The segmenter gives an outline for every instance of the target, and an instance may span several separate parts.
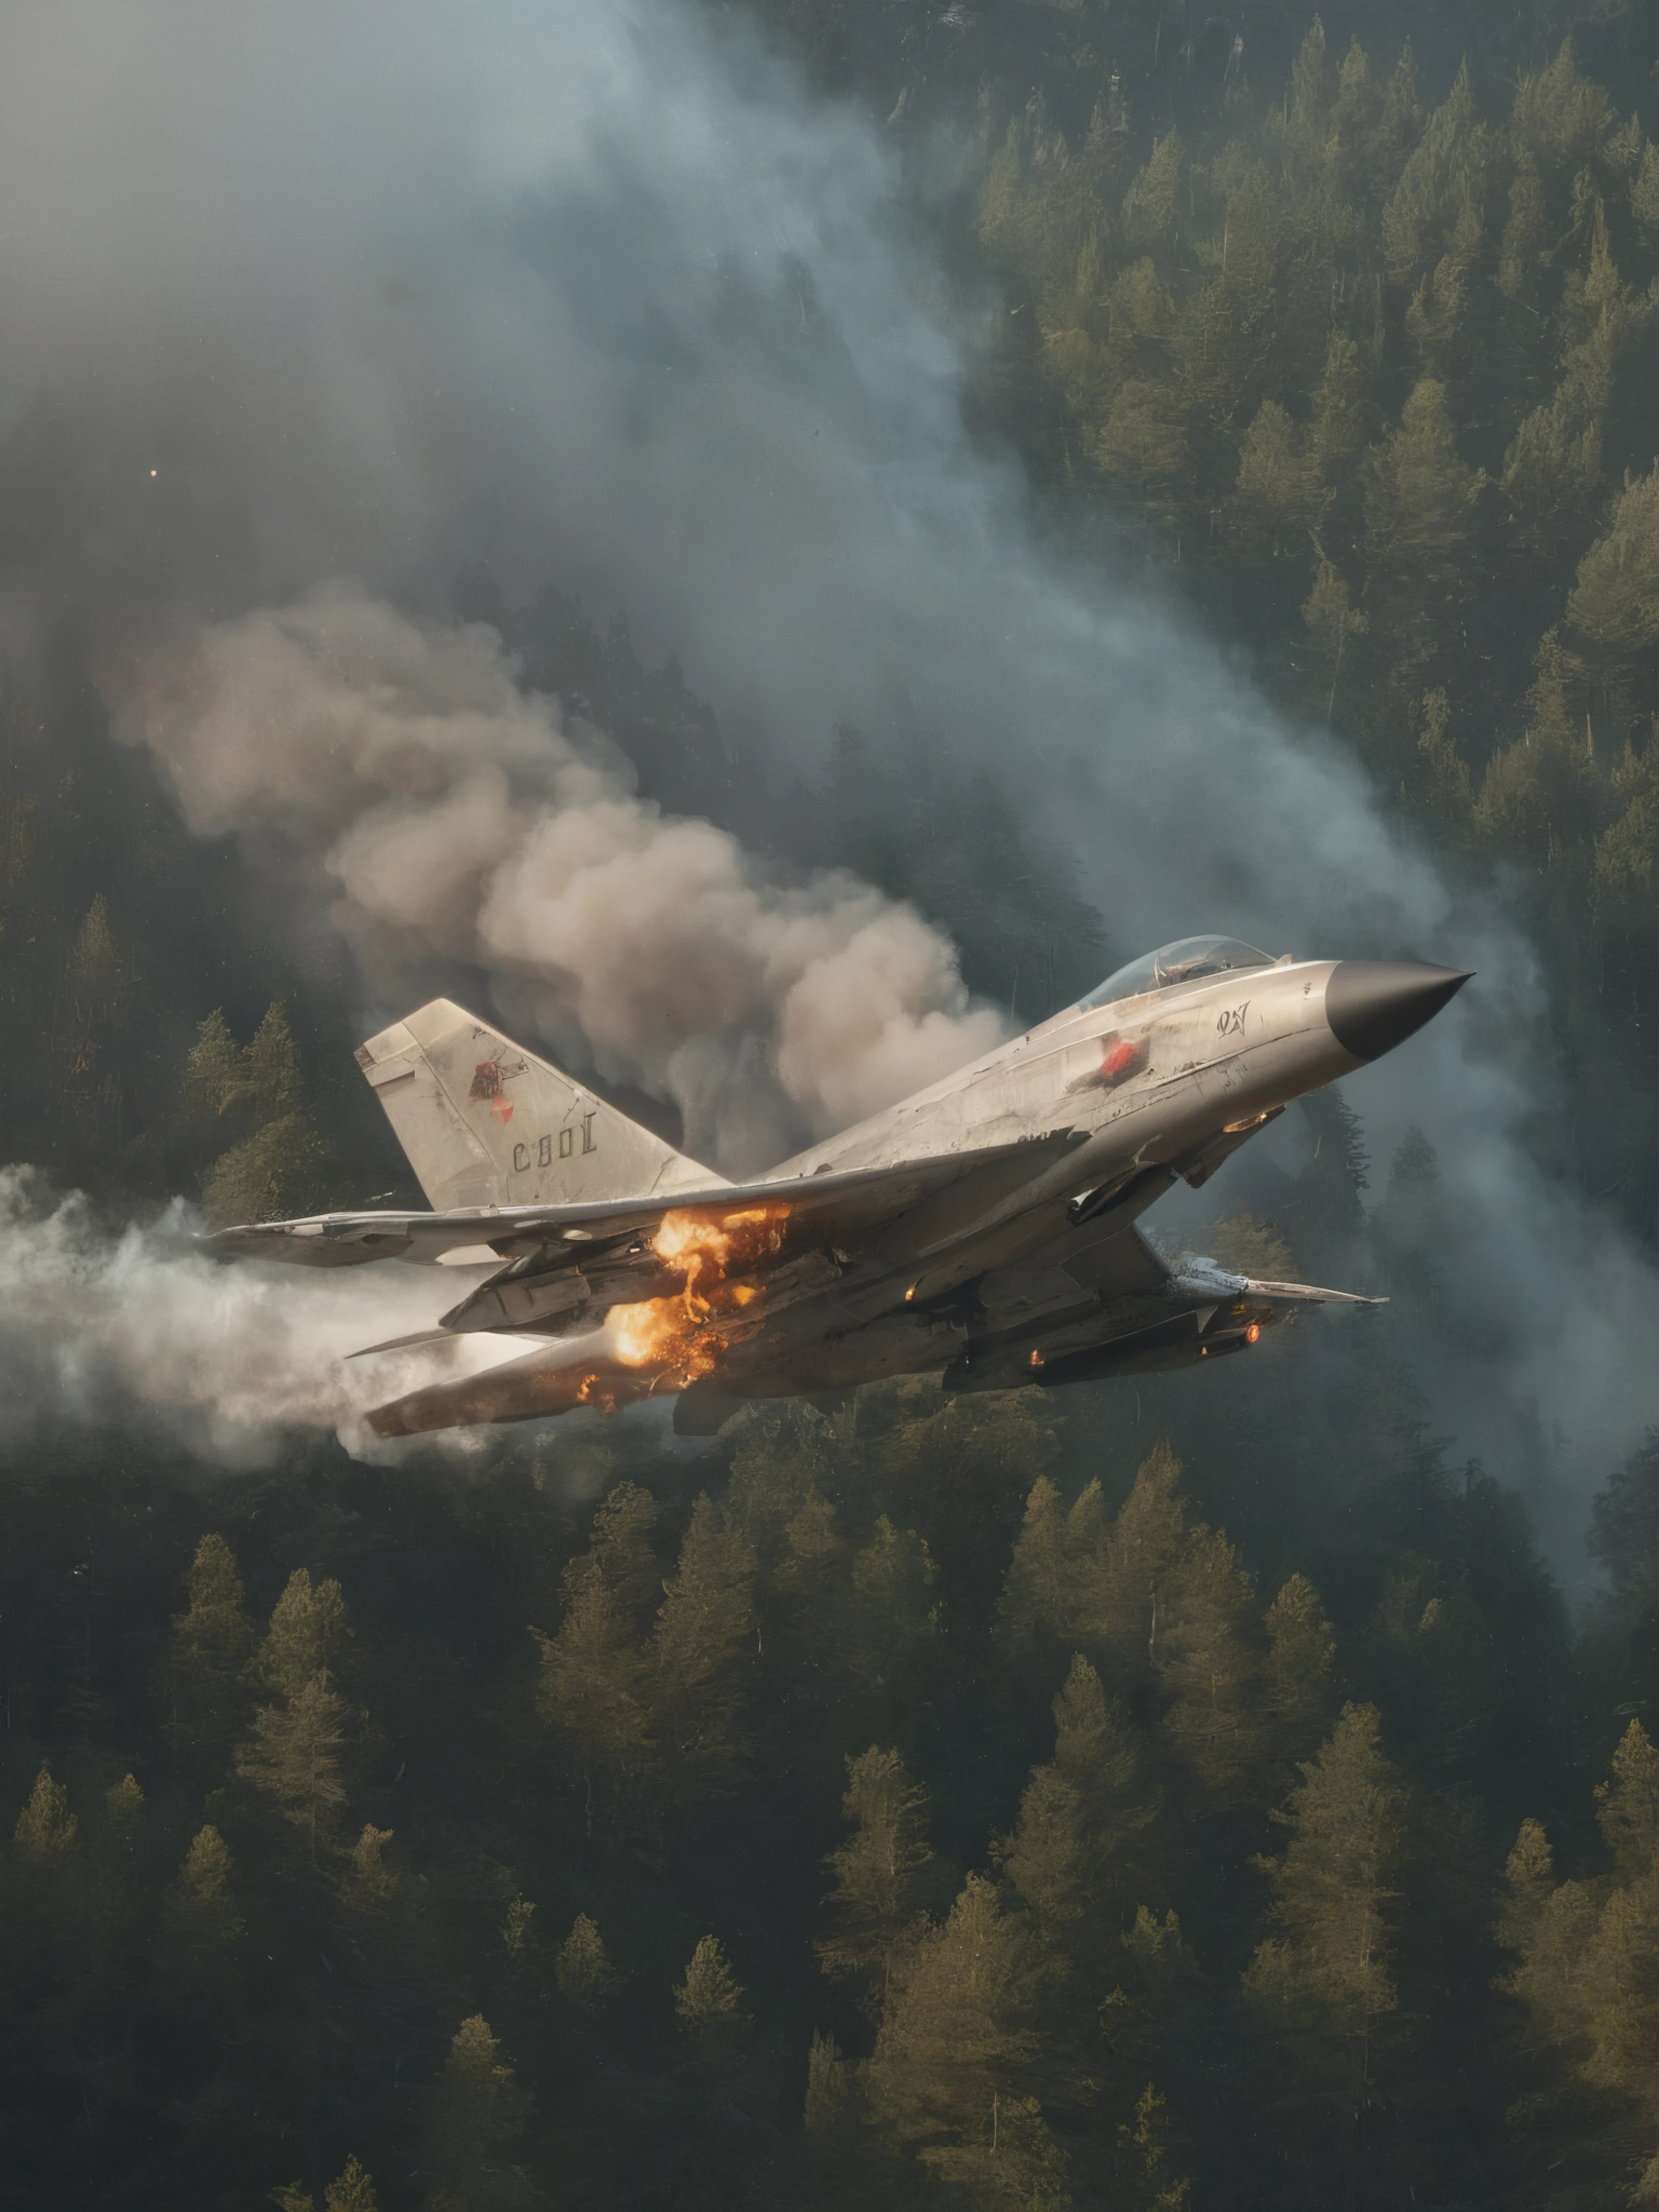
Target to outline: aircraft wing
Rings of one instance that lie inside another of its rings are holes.
[[[1053,1164],[1079,1140],[1069,1129],[998,1146],[933,1156],[882,1167],[715,1187],[639,1199],[427,1212],[346,1212],[227,1228],[200,1239],[204,1249],[225,1258],[267,1260],[317,1267],[349,1267],[385,1260],[433,1265],[450,1254],[477,1249],[481,1259],[512,1259],[561,1248],[574,1263],[587,1252],[653,1232],[668,1212],[720,1219],[759,1206],[780,1206],[818,1243],[854,1240],[892,1224],[924,1200],[942,1196],[958,1185],[968,1212],[990,1206]]]

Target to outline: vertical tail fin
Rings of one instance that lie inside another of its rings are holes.
[[[434,1209],[592,1200],[716,1187],[725,1179],[697,1164],[565,1075],[451,1001],[440,999],[426,1005],[365,1043],[356,1054]]]

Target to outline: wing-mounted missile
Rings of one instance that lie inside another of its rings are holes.
[[[1220,1302],[1248,1298],[1265,1298],[1273,1302],[1375,1305],[1388,1304],[1388,1298],[1305,1285],[1252,1278],[1223,1268],[1211,1258],[1182,1259],[1171,1277],[1171,1292],[1201,1303],[1210,1298]]]

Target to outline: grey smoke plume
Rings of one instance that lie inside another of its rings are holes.
[[[1241,672],[1169,610],[1081,569],[1033,535],[1016,470],[975,450],[961,426],[965,334],[944,321],[945,283],[908,216],[892,149],[853,109],[814,99],[783,65],[672,0],[550,0],[237,11],[202,0],[150,0],[131,9],[56,0],[11,11],[0,101],[1,272],[10,311],[0,349],[0,405],[13,423],[10,477],[48,495],[0,504],[0,571],[12,596],[135,632],[158,604],[196,617],[222,647],[252,607],[290,607],[324,577],[349,573],[403,605],[432,604],[460,556],[484,553],[515,590],[553,572],[603,605],[626,605],[648,651],[673,646],[725,721],[781,767],[812,757],[838,718],[880,735],[901,714],[965,763],[986,765],[1079,871],[1122,951],[1218,926],[1280,951],[1415,954],[1478,968],[1481,981],[1421,1040],[1352,1086],[1380,1158],[1408,1121],[1428,1130],[1462,1206],[1456,1293],[1484,1345],[1431,1370],[1438,1417],[1504,1473],[1522,1401],[1598,1471],[1658,1409],[1645,1340],[1653,1270],[1591,1207],[1534,1171],[1522,1132],[1549,1092],[1532,1048],[1543,998],[1530,948],[1493,907],[1455,899],[1425,857],[1395,835],[1338,747],[1287,730]],[[490,871],[524,793],[503,761],[471,779],[452,760],[427,794],[371,783],[325,837],[358,918],[397,840],[447,827],[471,866]],[[729,1094],[730,1048],[719,1024],[645,1052],[629,1029],[629,1063]],[[447,860],[440,930],[483,928],[487,902]],[[504,890],[497,970],[537,972]],[[945,969],[901,1003],[955,1018]],[[811,1113],[837,1111],[815,1062],[794,1078]],[[577,977],[537,1018],[576,1021]],[[52,409],[22,422],[43,379]],[[787,992],[764,1000],[774,1042]]]
[[[750,1157],[758,1119],[781,1132],[793,1107],[809,1136],[843,1127],[931,1082],[998,1042],[1003,1025],[994,1009],[969,1007],[951,946],[916,914],[839,871],[795,886],[768,882],[732,836],[705,821],[669,818],[633,793],[626,767],[588,731],[565,732],[556,702],[519,691],[494,632],[482,627],[428,634],[356,592],[336,586],[281,613],[254,613],[204,632],[185,662],[141,683],[117,733],[141,736],[156,753],[191,828],[206,836],[250,830],[307,863],[374,982],[411,972],[433,954],[485,968],[541,1034],[609,1078],[677,1095],[691,1124],[707,1124],[718,1164],[738,1173],[762,1169],[791,1147],[777,1135],[769,1157]],[[756,1088],[781,1091],[772,1115],[757,1117]]]

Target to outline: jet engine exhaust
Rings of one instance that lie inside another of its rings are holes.
[[[550,1417],[585,1406],[606,1413],[657,1395],[670,1395],[685,1388],[691,1376],[666,1364],[641,1367],[607,1353],[560,1365],[550,1364],[545,1352],[537,1352],[464,1380],[428,1386],[374,1410],[368,1417],[369,1427],[382,1439],[422,1434],[453,1427]]]

